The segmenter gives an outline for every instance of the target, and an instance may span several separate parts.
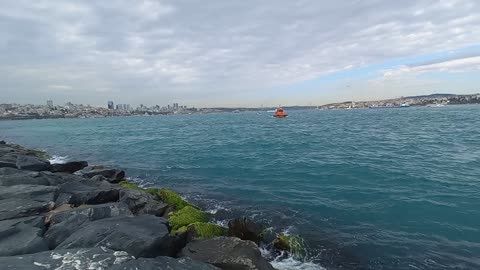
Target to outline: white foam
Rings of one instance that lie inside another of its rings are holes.
[[[69,157],[67,156],[59,156],[56,155],[52,156],[49,160],[51,164],[62,164],[66,163],[69,159]]]
[[[296,260],[291,257],[287,257],[289,258],[281,259],[275,259],[275,260],[271,262],[271,264],[275,269],[282,270],[326,270],[326,268],[311,262],[304,262]]]

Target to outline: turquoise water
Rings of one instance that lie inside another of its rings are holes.
[[[0,138],[28,146],[46,150],[57,155],[89,160],[93,163],[110,164],[124,168],[130,176],[146,184],[171,187],[216,214],[219,222],[234,215],[245,214],[265,223],[276,232],[284,231],[301,235],[306,241],[309,251],[306,260],[330,269],[480,269],[480,106],[448,106],[437,108],[418,108],[374,110],[304,111],[289,111],[288,119],[274,119],[267,112],[257,113],[157,116],[95,119],[74,119],[7,121],[0,122]],[[311,264],[302,264],[297,267],[316,268]]]

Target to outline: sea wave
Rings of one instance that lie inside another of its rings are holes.
[[[69,157],[67,156],[61,156],[53,155],[49,160],[51,164],[65,164],[69,159]]]

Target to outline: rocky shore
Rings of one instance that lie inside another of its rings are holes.
[[[125,180],[125,171],[101,166],[89,166],[86,161],[74,161],[63,164],[49,164],[48,154],[0,141],[0,264],[3,269],[197,269],[268,269],[274,269],[261,254],[259,247],[265,236],[262,226],[244,217],[232,219],[226,228],[210,222],[210,215],[186,201],[172,190],[157,188],[145,189]],[[280,250],[293,253],[300,248],[295,240],[280,235],[272,244]]]

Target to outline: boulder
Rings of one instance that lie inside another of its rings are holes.
[[[184,247],[179,255],[212,264],[222,269],[249,270],[262,270],[264,269],[271,270],[275,269],[262,257],[259,248],[254,242],[242,240],[234,237],[219,237],[210,239],[195,241],[188,243],[185,248]]]
[[[39,215],[43,213],[49,212],[53,207],[53,202],[41,201],[33,201],[29,199],[12,198],[10,199],[0,200],[0,220],[14,219],[24,217]]]
[[[0,159],[0,168],[17,168],[16,161],[17,161],[17,157],[15,154],[9,153],[5,153],[7,154],[1,154]]]
[[[125,204],[112,203],[107,204],[93,205],[84,206],[77,208],[69,209],[69,207],[64,207],[66,210],[59,212],[52,211],[48,219],[49,227],[44,236],[48,243],[49,249],[54,249],[83,225],[89,222],[106,218],[121,216],[133,216]]]
[[[48,246],[46,240],[42,237],[44,229],[43,221],[43,217],[35,216],[37,217],[24,218],[0,221],[0,256],[9,256],[26,254],[39,252],[48,250]]]
[[[66,183],[59,186],[58,194],[59,194],[56,200],[55,205],[57,207],[64,204],[70,204],[74,206],[78,206],[84,204],[93,205],[98,204],[102,204],[112,202],[117,202],[119,199],[119,193],[120,187],[106,182],[100,182],[88,180],[82,179],[84,180]]]
[[[301,258],[305,257],[306,253],[306,251],[303,239],[300,236],[296,235],[281,235],[277,236],[273,243],[274,246],[277,250],[286,251],[288,252],[295,257],[300,258]]]
[[[55,199],[56,187],[49,186],[27,185],[16,185],[14,186],[8,186],[0,188],[0,220],[12,219],[37,215],[47,212],[53,207],[53,203]]]
[[[60,250],[46,251],[38,253],[19,256],[5,257],[0,257],[0,263],[2,269],[15,270],[35,270],[58,269],[107,269],[114,265],[120,265],[134,259],[135,258],[123,251],[116,251],[110,250],[104,247],[96,247],[98,248],[84,249],[85,248],[78,249]]]
[[[180,258],[176,259],[171,257],[162,256],[154,258],[141,258],[117,265],[115,265],[108,270],[156,270],[160,269],[177,270],[220,270],[220,269],[212,265],[197,261],[195,261],[189,258]]]
[[[163,216],[167,210],[169,206],[166,204],[155,199],[155,197],[146,192],[141,190],[129,189],[122,189],[120,192],[120,202],[125,203],[132,212],[136,215],[144,214],[148,214],[158,216]]]
[[[228,236],[232,236],[237,237],[243,240],[249,240],[254,242],[259,245],[263,238],[262,231],[263,233],[263,228],[248,218],[246,217],[239,218],[233,219],[228,222]]]
[[[5,145],[7,143],[3,140],[1,140],[0,143],[0,145]]]
[[[125,172],[122,170],[120,170],[112,168],[106,168],[102,166],[89,166],[77,172],[76,173],[76,174],[81,175],[88,178],[91,178],[95,176],[100,175],[108,179],[109,182],[114,183],[118,183],[124,179],[125,177]]]
[[[56,186],[67,182],[84,180],[84,178],[77,176],[69,174],[45,172],[26,171],[10,168],[0,168],[0,186],[9,186],[23,184],[33,185],[37,185]]]
[[[108,247],[109,249],[126,251],[136,257],[155,257],[164,255],[171,256],[175,255],[181,248],[185,244],[185,240],[180,237],[170,235],[167,225],[167,220],[162,218],[150,215],[144,215],[133,217],[116,217],[99,220],[87,223],[79,228],[59,245],[56,249],[80,248],[80,247],[87,248],[102,246]]]
[[[71,161],[66,163],[60,164],[52,164],[50,168],[50,171],[53,172],[59,172],[70,173],[72,174],[77,171],[81,170],[89,165],[87,161]]]
[[[47,171],[50,167],[50,163],[48,160],[32,155],[20,155],[17,157],[16,164],[17,168],[22,170],[39,171]]]

